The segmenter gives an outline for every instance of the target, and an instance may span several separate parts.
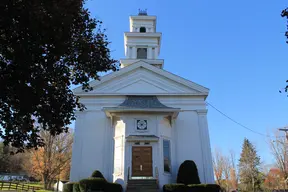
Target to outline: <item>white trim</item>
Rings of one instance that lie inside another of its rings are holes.
[[[158,142],[159,140],[159,138],[153,137],[143,137],[129,138],[129,136],[126,137],[126,142]]]
[[[191,81],[176,75],[164,70],[151,65],[148,63],[142,60],[132,64],[119,70],[120,71],[113,72],[98,79],[100,79],[99,81],[95,80],[89,83],[92,88],[97,89],[97,86],[103,83],[111,80],[115,78],[123,75],[138,68],[142,67],[161,76],[183,85],[192,89],[201,92],[199,93],[189,93],[185,95],[200,95],[207,96],[209,92],[209,89]],[[82,86],[81,86],[74,89],[74,93],[79,96],[90,95],[97,95],[97,94],[89,92],[85,92],[82,90]],[[118,93],[117,94],[109,93],[108,93],[108,95],[122,95]]]

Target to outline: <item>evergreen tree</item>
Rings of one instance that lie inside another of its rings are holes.
[[[242,148],[241,156],[239,162],[239,174],[241,186],[241,189],[244,191],[254,192],[259,190],[260,188],[261,183],[260,170],[259,172],[260,166],[260,158],[257,154],[257,152],[255,148],[249,140],[245,138],[244,141]]]

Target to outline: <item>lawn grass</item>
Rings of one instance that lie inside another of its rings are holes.
[[[28,183],[27,184],[27,185],[37,187],[44,187],[44,185],[40,183],[30,183],[32,184]]]

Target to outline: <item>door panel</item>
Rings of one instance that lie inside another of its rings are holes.
[[[144,147],[139,146],[135,147],[132,147],[132,176],[153,176],[152,163],[152,148],[151,146],[147,147],[146,146]]]

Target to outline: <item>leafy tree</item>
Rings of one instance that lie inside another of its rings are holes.
[[[11,152],[12,152],[18,149],[15,149],[10,146],[4,146],[4,145],[1,141],[0,143],[0,173],[26,173],[25,164],[26,159],[29,158],[29,154],[25,153],[20,153],[12,155]]]
[[[254,192],[259,190],[262,181],[260,175],[260,170],[259,172],[260,166],[260,158],[257,154],[257,152],[255,148],[249,140],[245,138],[243,143],[242,150],[239,162],[239,176],[242,190],[251,192],[252,191]]]
[[[266,176],[264,183],[264,187],[271,190],[276,189],[280,190],[281,189],[285,189],[285,178],[283,173],[280,169],[276,168],[271,168]]]
[[[75,109],[84,110],[85,106],[81,104],[70,88],[73,85],[82,85],[83,90],[88,91],[92,89],[89,85],[90,80],[99,78],[98,72],[106,72],[109,70],[116,70],[118,67],[118,62],[112,59],[108,48],[109,42],[105,34],[105,30],[101,30],[101,21],[91,18],[89,11],[83,7],[86,0],[0,0],[0,128],[0,136],[3,140],[5,145],[10,144],[22,151],[26,148],[36,148],[44,145],[43,141],[38,134],[41,128],[36,125],[41,124],[44,130],[49,131],[52,135],[56,135],[68,130],[68,126],[75,118]]]
[[[57,179],[68,179],[60,177],[67,175],[66,171],[69,170],[71,160],[72,152],[73,135],[70,132],[61,134],[56,136],[51,135],[48,131],[41,130],[40,134],[43,139],[45,143],[45,146],[40,148],[37,150],[31,150],[32,156],[31,155],[32,163],[31,172],[35,178],[37,178],[43,181],[45,189],[50,189],[53,181]]]
[[[283,10],[281,14],[282,17],[286,17],[287,20],[288,18],[288,8],[287,8]],[[288,39],[288,30],[285,34],[285,35]],[[288,27],[288,26],[287,25],[287,27]],[[287,42],[288,44],[288,41]]]
[[[233,151],[230,151],[230,155],[226,155],[222,154],[220,150],[216,149],[213,155],[213,164],[214,174],[216,179],[216,183],[220,186],[222,191],[227,191],[236,190],[238,186],[238,179],[236,169],[235,160],[235,156]]]
[[[288,8],[287,8],[283,10],[281,14],[282,17],[286,17],[288,23]],[[285,88],[285,92],[288,92],[288,84]],[[285,35],[287,38],[288,40],[288,35],[288,31],[286,31]],[[286,43],[288,43],[288,41],[287,39]],[[288,80],[285,82],[288,83]],[[287,28],[288,30],[288,26],[287,24]]]
[[[9,156],[9,154],[7,150],[7,146],[6,148],[2,142],[0,144],[0,172],[4,173],[8,172]]]

